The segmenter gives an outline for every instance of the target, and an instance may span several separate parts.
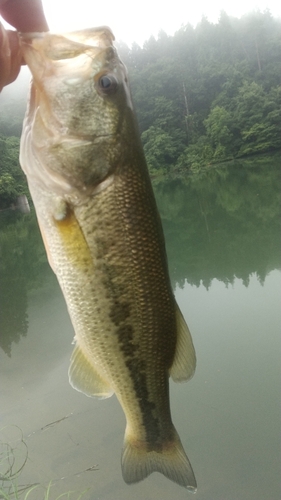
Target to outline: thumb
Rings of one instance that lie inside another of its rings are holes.
[[[16,31],[5,30],[0,22],[0,92],[4,86],[10,83],[15,80],[20,70],[22,59],[21,51],[19,41],[18,35]]]

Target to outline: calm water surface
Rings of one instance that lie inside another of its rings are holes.
[[[253,166],[239,164],[210,171],[203,175],[157,183],[154,187],[164,226],[171,278],[177,300],[191,329],[198,359],[197,372],[188,384],[171,384],[171,402],[173,418],[197,477],[199,492],[194,496],[159,474],[153,474],[146,480],[134,486],[127,486],[121,478],[120,457],[126,420],[115,397],[100,402],[89,398],[69,387],[67,371],[72,348],[73,331],[62,295],[52,271],[48,267],[34,215],[26,216],[9,212],[1,214],[0,253],[0,405],[0,474],[8,476],[24,465],[17,481],[19,488],[36,483],[41,484],[28,496],[29,500],[43,500],[45,487],[52,481],[50,499],[55,500],[59,494],[72,490],[70,498],[75,499],[86,489],[85,500],[162,500],[194,498],[200,500],[276,500],[280,498],[280,338],[281,324],[280,301],[281,292],[279,172],[278,165],[261,163]],[[8,445],[12,447],[15,463],[7,466]],[[0,481],[0,486],[7,491],[10,481]]]

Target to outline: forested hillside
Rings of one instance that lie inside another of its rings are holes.
[[[222,12],[218,24],[212,24],[205,17],[195,28],[190,25],[183,26],[171,37],[161,31],[157,39],[151,37],[142,48],[135,44],[130,48],[123,44],[117,45],[121,56],[128,68],[134,102],[137,112],[141,136],[150,171],[154,174],[160,172],[199,170],[208,165],[234,158],[281,149],[281,21],[272,17],[269,11],[252,13],[239,19],[233,18]],[[19,195],[27,192],[26,182],[18,162],[18,139],[11,137],[20,135],[26,99],[15,97],[14,101],[0,103],[0,208],[7,206]]]
[[[251,154],[271,151],[281,147],[281,21],[273,18],[267,10],[265,13],[253,13],[239,19],[233,18],[222,12],[218,24],[212,24],[204,17],[195,29],[190,25],[183,26],[174,36],[168,36],[163,32],[159,33],[158,39],[152,38],[145,43],[142,49],[135,44],[130,50],[125,46],[119,47],[129,71],[134,101],[136,107],[145,153],[151,170],[168,169],[172,167],[197,169],[206,164]]]

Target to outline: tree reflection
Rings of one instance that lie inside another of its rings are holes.
[[[0,252],[1,259],[0,262],[0,346],[6,354],[11,355],[11,348],[12,342],[18,343],[20,337],[26,335],[28,327],[28,318],[27,314],[28,300],[28,291],[41,285],[44,278],[44,272],[47,268],[47,263],[41,238],[34,213],[31,215],[24,215],[17,212],[7,211],[1,213]]]
[[[162,182],[155,186],[156,196],[164,227],[171,279],[174,287],[178,284],[182,287],[185,281],[193,285],[199,286],[201,281],[207,289],[215,277],[227,285],[233,283],[235,277],[241,279],[247,287],[251,273],[256,273],[261,283],[272,269],[280,268],[280,176],[279,159],[261,158],[246,163],[238,162],[208,170],[203,173],[167,182]]]
[[[234,278],[240,278],[247,287],[251,273],[255,273],[262,284],[269,271],[280,267],[280,186],[279,158],[275,161],[267,158],[245,163],[236,162],[230,165],[208,170],[200,174],[158,183],[154,187],[164,227],[171,279],[173,286],[183,286],[185,281],[198,287],[202,282],[207,289],[214,278],[224,282],[226,286],[234,282]],[[10,211],[1,213],[0,250],[0,346],[10,357],[12,344],[28,333],[28,293],[33,289],[43,285],[47,274],[51,272],[49,268],[34,212],[28,215]]]

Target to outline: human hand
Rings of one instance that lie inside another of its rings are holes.
[[[44,14],[41,0],[0,0],[0,15],[18,31],[25,32],[33,32],[48,31],[48,26]],[[20,70],[20,66],[23,63],[17,31],[5,30],[0,22],[0,92],[4,86],[7,85],[16,79]]]

